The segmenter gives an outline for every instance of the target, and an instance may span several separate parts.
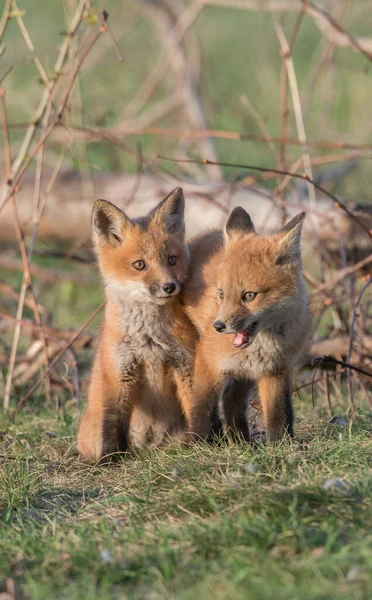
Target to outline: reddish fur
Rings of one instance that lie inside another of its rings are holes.
[[[201,337],[196,350],[191,427],[198,436],[205,438],[210,435],[213,407],[228,378],[221,365],[234,360],[245,353],[249,358],[250,347],[242,350],[232,348],[232,335],[217,333],[212,324],[218,319],[228,323],[253,316],[261,311],[299,294],[300,258],[288,260],[287,264],[276,264],[286,242],[284,232],[267,238],[248,232],[232,232],[228,241],[224,244],[222,232],[214,231],[196,238],[191,244],[191,262],[188,283],[182,295],[187,313],[200,332]],[[306,343],[309,323],[307,314],[299,322],[288,343],[283,349],[282,358],[276,362],[274,371],[261,372],[260,364],[245,373],[244,364],[239,372],[239,377],[257,381],[264,414],[267,437],[272,440],[278,440],[288,428],[291,432],[291,388],[294,369]],[[246,439],[244,404],[239,396],[234,402],[234,393],[230,393],[225,409],[225,423]],[[245,290],[260,292],[252,302],[245,304],[241,301],[241,292]],[[221,287],[225,292],[224,301],[220,300],[217,291]],[[299,304],[306,310],[306,297]]]
[[[123,347],[126,353],[126,340],[130,338],[136,348],[135,334],[130,333],[131,319],[122,317],[127,311],[125,290],[121,293],[121,285],[143,283],[147,289],[155,282],[161,284],[173,278],[182,283],[187,271],[188,259],[183,236],[169,233],[164,224],[165,214],[156,218],[144,220],[137,223],[127,223],[119,216],[120,227],[115,230],[124,241],[119,243],[111,236],[111,229],[105,238],[99,234],[95,239],[100,268],[106,287],[106,307],[90,383],[87,409],[81,420],[78,433],[78,447],[85,460],[98,461],[103,455],[120,450],[125,450],[137,434],[143,438],[151,434],[155,443],[162,441],[161,433],[165,428],[165,434],[176,434],[178,425],[181,434],[189,413],[192,381],[192,362],[196,340],[196,332],[184,312],[179,295],[175,295],[155,310],[150,297],[137,300],[144,312],[146,329],[154,328],[154,335],[158,335],[157,324],[154,314],[159,314],[164,324],[166,338],[190,358],[191,367],[180,359],[179,364],[173,364],[172,352],[164,358],[158,352],[156,343],[150,340],[144,351],[150,359],[142,360],[134,367],[123,362]],[[133,269],[133,262],[145,258],[149,267],[146,271]],[[177,264],[170,267],[167,261],[169,255],[177,255]],[[177,424],[171,431],[167,431],[167,423]],[[118,214],[113,206],[112,211],[115,218]],[[150,322],[146,321],[147,305]],[[117,442],[121,438],[122,444]]]

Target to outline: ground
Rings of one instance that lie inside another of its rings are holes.
[[[330,599],[367,599],[372,582],[371,425],[367,412],[348,426],[331,426],[322,410],[312,409],[311,399],[303,400],[304,409],[297,409],[297,439],[275,446],[223,445],[219,446],[200,445],[190,448],[170,446],[125,458],[117,464],[105,467],[87,466],[77,456],[74,437],[76,417],[71,408],[39,411],[38,406],[28,407],[13,424],[3,419],[0,447],[0,513],[3,524],[0,528],[0,589],[16,589],[19,598],[43,599],[128,598],[133,599],[156,598],[249,600]]]

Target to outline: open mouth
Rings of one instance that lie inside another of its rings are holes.
[[[257,327],[257,321],[241,331],[237,332],[233,337],[232,342],[233,347],[237,349],[242,349],[250,345],[254,338],[255,331]]]

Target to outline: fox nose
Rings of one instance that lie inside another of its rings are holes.
[[[174,292],[176,288],[176,284],[173,282],[168,282],[163,285],[163,290],[168,294],[170,294]]]
[[[226,327],[225,323],[219,320],[217,321],[215,321],[213,325],[217,332],[223,332],[226,328]]]

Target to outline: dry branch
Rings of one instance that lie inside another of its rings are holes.
[[[372,60],[372,38],[358,37],[351,34],[345,30],[330,16],[328,12],[314,3],[307,0],[303,2],[300,0],[199,0],[204,5],[211,5],[255,11],[274,12],[299,12],[304,10],[308,16],[312,17],[315,23],[322,33],[328,37],[336,45],[342,47],[348,47],[362,53],[368,60]]]
[[[286,171],[273,168],[266,168],[257,166],[223,162],[217,163],[222,166],[244,169],[249,169],[267,173],[274,173],[280,175],[287,175],[310,183],[318,190],[333,200],[335,206],[345,212],[345,214],[362,228],[372,241],[372,231],[366,226],[364,222],[360,220],[356,214],[349,210],[343,202],[333,194],[328,191],[306,175]],[[160,156],[157,158],[174,162],[186,162],[202,164],[214,164],[208,158],[201,161],[193,159],[177,159],[164,156]]]
[[[83,285],[95,285],[97,282],[97,276],[90,276],[86,274],[66,270],[59,268],[49,268],[34,264],[30,264],[30,274],[41,281],[48,282],[71,281]],[[4,254],[0,256],[0,268],[13,271],[23,272],[23,263],[16,258]]]
[[[34,117],[28,126],[27,130],[22,143],[18,154],[12,166],[11,178],[13,178],[19,173],[29,149],[36,131],[38,123],[40,122],[47,108],[50,97],[61,73],[71,40],[75,34],[79,26],[85,6],[85,0],[80,0],[74,16],[71,23],[70,29],[66,34],[54,66],[54,71],[57,76],[52,89],[46,89],[44,92]],[[13,183],[11,179],[3,187],[0,194],[0,211],[12,192]]]
[[[60,359],[66,351],[70,349],[86,328],[95,318],[99,314],[103,308],[105,304],[101,304],[89,317],[85,322],[73,336],[70,340],[57,354],[49,364],[48,369],[44,373],[33,385],[29,390],[25,396],[17,403],[16,408],[12,412],[11,416],[14,417],[18,413],[31,397],[41,384],[54,366]]]
[[[316,209],[317,207],[315,191],[314,187],[310,183],[313,179],[311,163],[305,130],[299,91],[294,65],[291,53],[294,42],[294,37],[290,46],[286,38],[283,28],[277,21],[275,26],[280,45],[283,58],[286,67],[289,84],[291,92],[292,100],[296,122],[297,130],[302,152],[304,169],[308,180],[307,187],[311,208]],[[303,11],[299,14],[303,16]],[[295,28],[294,33],[297,33]]]

